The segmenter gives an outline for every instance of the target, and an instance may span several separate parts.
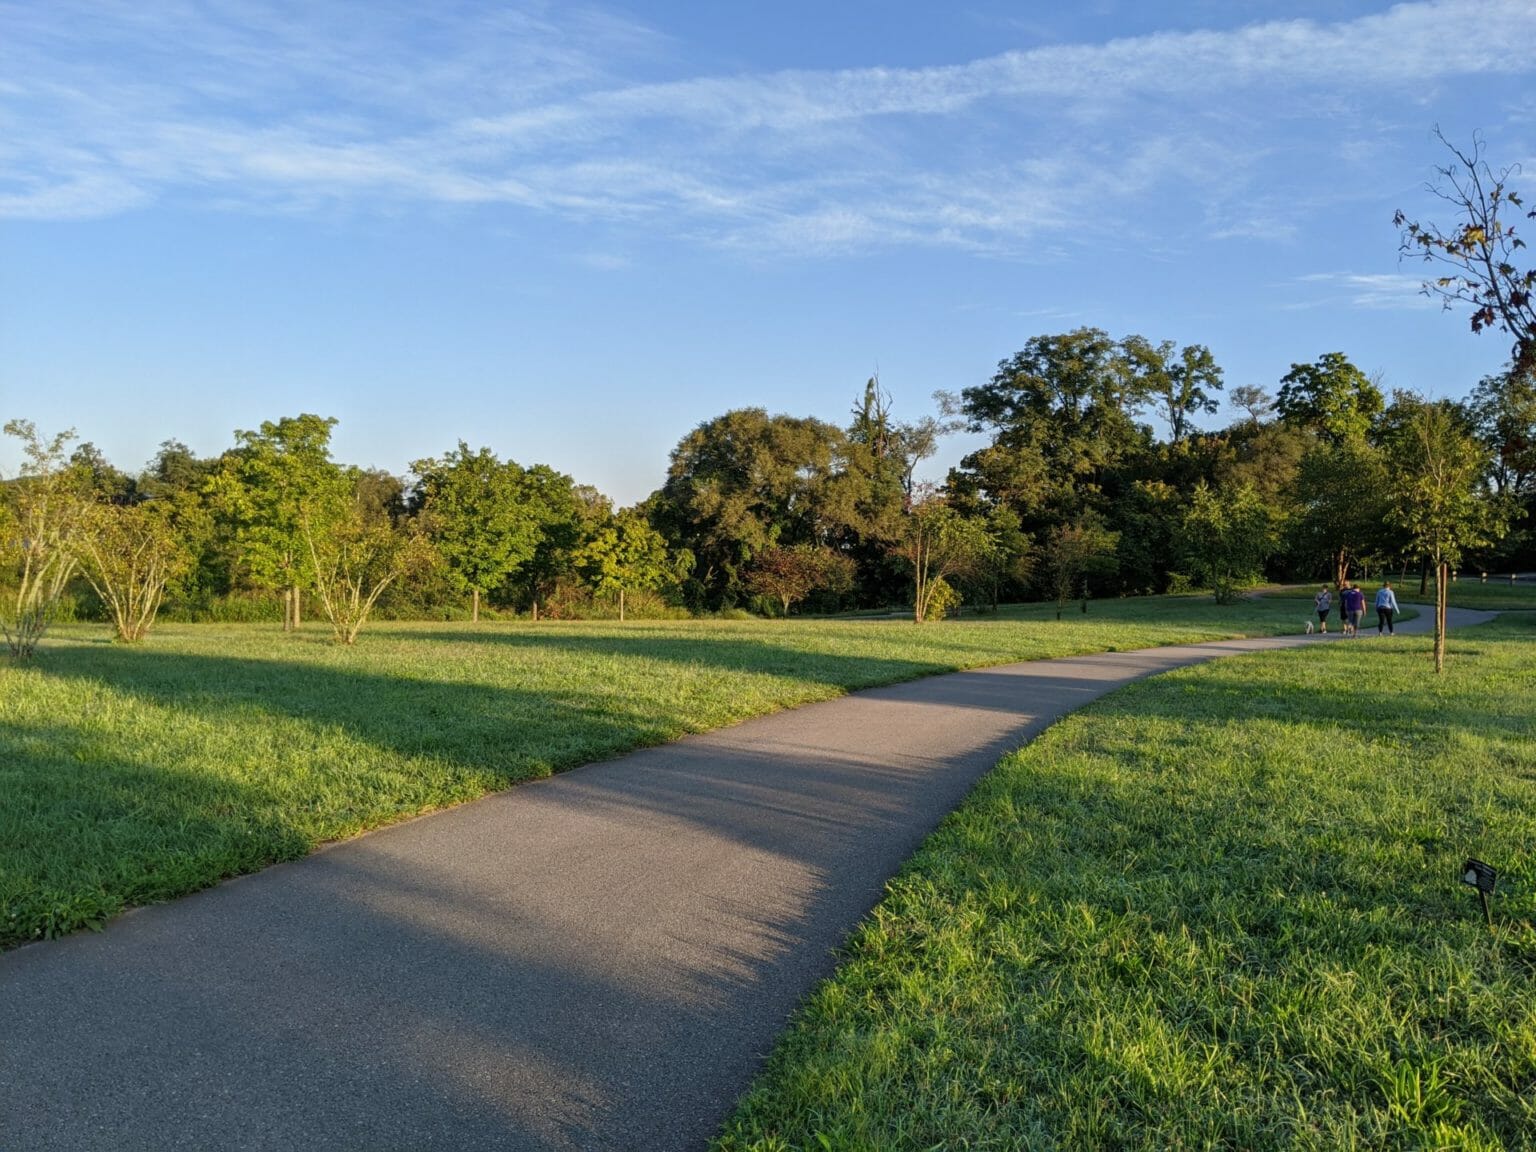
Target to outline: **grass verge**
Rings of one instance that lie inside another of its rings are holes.
[[[1459,634],[1446,677],[1426,676],[1428,639],[1408,638],[1321,646],[1218,662],[1135,684],[1066,719],[1000,765],[911,861],[849,943],[838,973],[815,992],[717,1142],[719,1152],[803,1149],[1533,1148],[1536,1140],[1536,622],[1527,615]],[[1491,935],[1473,893],[1456,880],[1468,854],[1502,869]]]
[[[903,621],[703,621],[615,624],[379,625],[352,650],[337,648],[317,629],[290,638],[264,625],[166,625],[141,648],[107,643],[99,629],[66,628],[48,640],[33,666],[0,665],[0,948],[100,923],[124,907],[167,899],[311,850],[315,846],[575,765],[853,689],[961,668],[1094,651],[1293,630],[1289,606],[1247,601],[1220,608],[1205,598],[1097,602],[1057,623],[1051,607],[1021,608],[983,619],[918,627]]]

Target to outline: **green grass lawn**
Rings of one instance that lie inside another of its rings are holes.
[[[1450,606],[1471,609],[1501,611],[1536,610],[1536,583],[1525,582],[1512,585],[1491,575],[1487,584],[1481,583],[1475,575],[1464,576],[1450,584],[1448,602]],[[1408,618],[1413,605],[1433,606],[1435,599],[1435,583],[1430,581],[1423,596],[1418,595],[1419,582],[1416,574],[1406,581],[1389,574],[1399,603],[1407,610],[1403,618]],[[1305,599],[1309,604],[1320,586],[1316,583],[1272,588],[1265,592],[1266,598]],[[1381,587],[1381,579],[1359,581],[1366,594],[1367,620],[1374,622],[1374,613],[1371,608],[1376,591]],[[1337,610],[1337,594],[1335,590],[1335,614]]]
[[[816,991],[718,1141],[722,1152],[780,1149],[1483,1149],[1536,1147],[1536,615],[1520,615],[1454,635],[1446,676],[1430,674],[1429,639],[1403,636],[1230,659],[1137,683],[1066,719],[1000,765],[906,867],[847,946],[838,973]],[[1501,869],[1492,935],[1459,867],[1472,854]]]
[[[1536,610],[1536,583],[1523,583],[1513,585],[1490,576],[1488,583],[1482,583],[1474,576],[1469,578],[1464,574],[1461,578],[1450,583],[1447,597],[1449,606],[1488,610]],[[1393,582],[1400,602],[1433,605],[1435,597],[1435,584],[1430,582],[1423,597],[1419,595],[1417,578],[1403,583]],[[1376,585],[1370,585],[1373,595]]]
[[[1011,609],[997,616],[918,627],[903,621],[699,621],[617,624],[391,624],[368,629],[356,649],[338,648],[320,626],[290,638],[267,625],[165,625],[139,648],[109,643],[100,627],[73,626],[51,635],[30,668],[0,662],[0,947],[96,924],[125,907],[169,898],[313,849],[318,844],[478,796],[518,781],[857,688],[960,668],[1100,650],[1299,629],[1292,606],[1247,601],[1221,608],[1200,596],[1095,603],[1057,623],[1052,606]]]

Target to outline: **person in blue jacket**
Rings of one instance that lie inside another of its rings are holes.
[[[1383,586],[1377,593],[1374,600],[1374,606],[1378,619],[1378,634],[1382,633],[1384,628],[1387,634],[1395,634],[1393,623],[1394,617],[1398,610],[1398,605],[1390,582],[1384,582]]]

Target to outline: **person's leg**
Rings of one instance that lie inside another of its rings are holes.
[[[1386,615],[1386,610],[1379,607],[1377,608],[1378,624],[1378,635],[1380,635],[1385,631]]]

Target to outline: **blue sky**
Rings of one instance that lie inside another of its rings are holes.
[[[138,468],[171,436],[208,455],[230,445],[233,430],[304,410],[338,417],[336,457],[397,472],[464,439],[524,463],[548,463],[628,504],[661,484],[670,448],[697,422],[746,404],[840,421],[876,370],[903,418],[932,412],[931,392],[977,385],[1032,336],[1085,325],[1211,347],[1229,384],[1276,385],[1291,363],[1339,350],[1390,386],[1458,396],[1503,362],[1508,345],[1418,294],[1419,265],[1399,264],[1392,212],[1449,220],[1422,187],[1445,157],[1432,129],[1463,145],[1482,132],[1491,159],[1536,173],[1536,5],[1526,0],[1451,0],[1401,4],[1256,0],[1051,3],[542,4],[309,0],[0,0],[0,416],[32,418],[44,432],[72,426],[122,468]],[[940,471],[969,445],[960,437],[929,470]]]

